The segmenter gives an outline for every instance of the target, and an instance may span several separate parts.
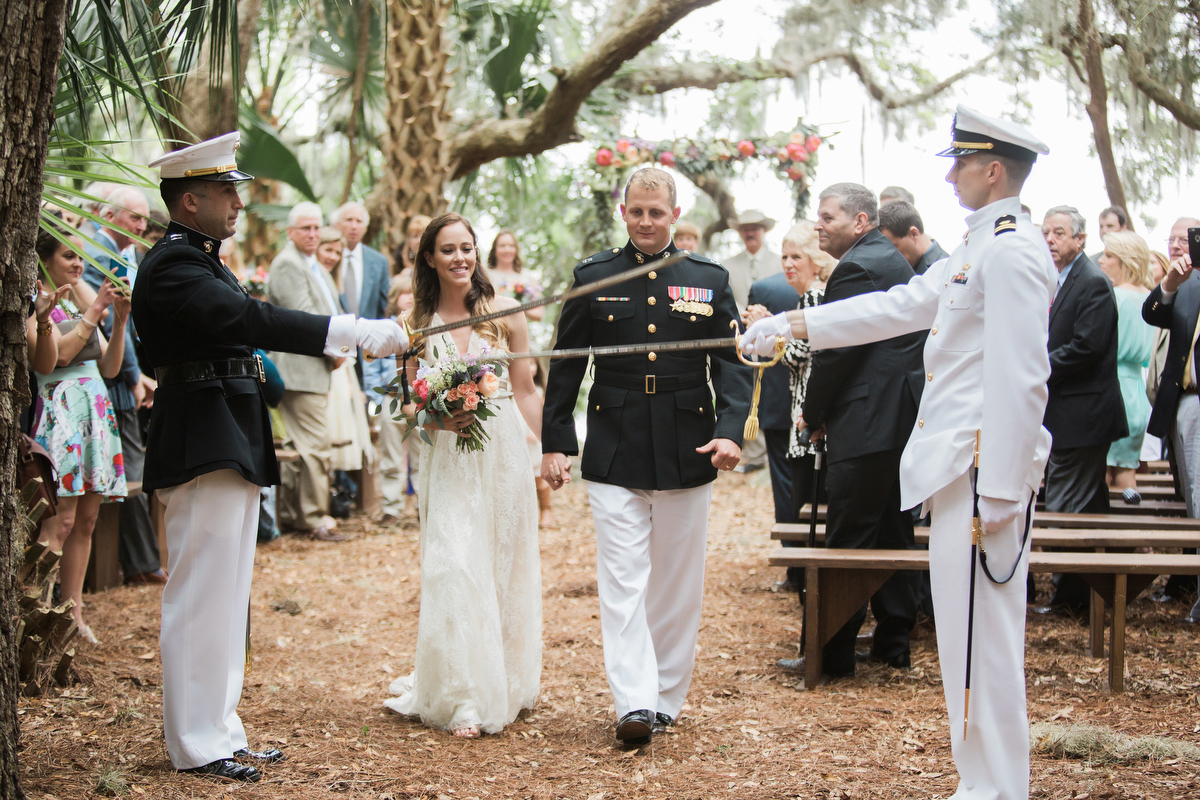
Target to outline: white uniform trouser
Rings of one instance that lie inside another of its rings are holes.
[[[245,641],[259,508],[259,487],[229,468],[202,475],[182,485],[156,491],[165,508],[165,524],[169,555],[169,580],[164,588],[160,641],[163,675],[163,708],[164,734],[170,759],[177,769],[192,768],[232,756],[233,752],[247,746],[246,734],[236,710],[241,696],[245,666]]]
[[[960,778],[953,800],[1027,800],[1029,792],[1029,734],[1026,704],[1024,661],[1028,545],[1011,580],[1002,586],[992,583],[979,566],[976,573],[969,728],[964,742],[963,719],[971,556],[972,491],[968,475],[963,475],[935,494],[925,509],[933,511],[929,542],[931,587],[937,616],[937,642],[948,715],[953,756]],[[1025,509],[1005,529],[985,536],[983,542],[992,574],[1002,581],[1011,569],[1024,531]]]
[[[691,681],[702,605],[708,514],[712,484],[681,490],[656,491],[636,490],[589,481],[588,488],[597,537],[597,572],[605,666],[618,718],[631,711],[643,709],[679,717]]]

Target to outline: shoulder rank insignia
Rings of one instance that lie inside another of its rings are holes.
[[[211,254],[213,250],[213,242],[210,240],[205,240],[203,247],[205,252]]]
[[[177,233],[173,233],[168,236],[168,241],[183,241],[185,238],[183,234]]]
[[[674,301],[670,307],[674,311],[690,314],[699,314],[705,316],[713,316],[713,309],[710,304],[713,298],[713,290],[695,287],[667,286],[668,296]]]
[[[1017,230],[1016,218],[1012,215],[1005,215],[998,218],[995,223],[994,234],[998,235],[1000,233]]]

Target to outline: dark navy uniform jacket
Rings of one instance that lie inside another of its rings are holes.
[[[217,256],[221,242],[172,220],[163,238],[147,253],[140,266],[132,293],[132,314],[147,358],[154,369],[194,362],[253,357],[255,348],[321,356],[328,333],[329,317],[283,309],[250,298]],[[180,485],[200,475],[222,469],[235,469],[248,481],[263,486],[280,482],[267,407],[258,378],[240,377],[161,386],[156,391],[147,442],[143,485],[146,490]]]
[[[587,400],[587,434],[582,461],[583,479],[643,490],[667,490],[696,487],[715,480],[717,473],[709,455],[694,452],[714,438],[727,438],[741,445],[752,389],[752,370],[739,362],[733,347],[728,348],[600,357],[595,359],[594,383]],[[645,276],[566,302],[558,322],[557,348],[622,345],[727,337],[734,335],[729,323],[739,317],[725,268],[704,257],[690,253],[686,259]],[[543,415],[542,451],[576,455],[578,448],[573,416],[588,360],[577,357],[551,363]],[[662,253],[650,255],[641,252],[630,242],[623,248],[613,248],[587,258],[574,269],[575,285],[585,284],[639,266],[639,259],[660,260],[679,252],[672,242]],[[706,303],[712,314],[671,308],[678,299]]]

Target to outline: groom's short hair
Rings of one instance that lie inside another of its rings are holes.
[[[664,170],[653,167],[647,167],[635,171],[628,180],[623,196],[623,201],[627,201],[627,195],[630,187],[636,185],[644,189],[652,191],[663,187],[667,189],[670,208],[675,209],[677,198],[676,186],[672,176]]]

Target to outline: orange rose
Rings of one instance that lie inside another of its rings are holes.
[[[471,411],[475,410],[480,402],[479,395],[472,393],[464,397],[464,409]]]
[[[499,379],[495,374],[490,372],[482,374],[477,382],[478,392],[486,397],[493,397],[499,388]]]

